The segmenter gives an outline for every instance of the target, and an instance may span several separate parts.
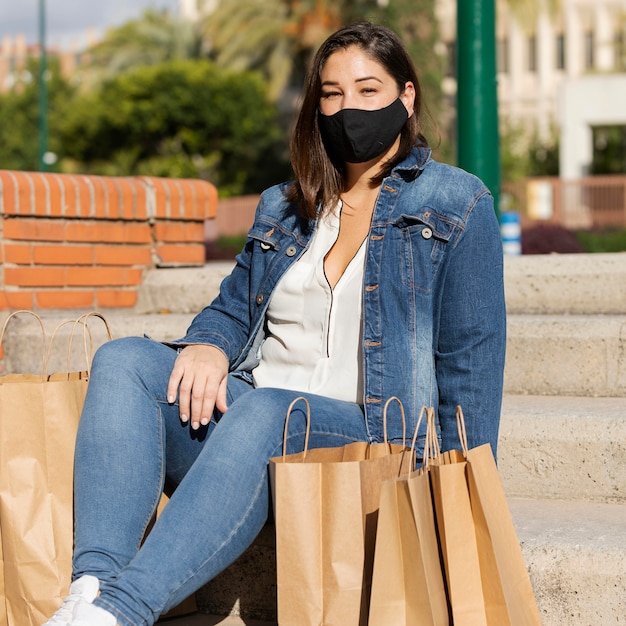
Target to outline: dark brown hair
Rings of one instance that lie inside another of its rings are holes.
[[[324,207],[335,203],[343,190],[345,173],[342,164],[333,162],[327,153],[323,143],[317,120],[321,91],[321,73],[328,58],[336,51],[356,46],[378,63],[395,79],[401,94],[409,80],[415,87],[414,113],[402,129],[399,148],[395,155],[383,164],[379,173],[370,180],[373,185],[380,184],[383,178],[388,175],[393,167],[406,158],[415,145],[428,145],[421,131],[422,94],[415,68],[406,50],[397,35],[386,27],[366,22],[360,22],[342,28],[329,37],[317,51],[305,80],[302,104],[290,144],[291,160],[296,180],[287,188],[287,197],[290,202],[295,202],[301,215],[309,219],[316,218],[319,204]]]

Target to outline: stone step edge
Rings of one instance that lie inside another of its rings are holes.
[[[544,626],[589,626],[593,624],[620,624],[626,609],[626,504],[609,504],[582,502],[570,502],[524,499],[509,499],[509,505],[529,573]]]
[[[618,624],[626,609],[626,594],[620,592],[626,580],[626,505],[579,502],[548,501],[535,499],[507,498],[508,505],[544,626],[588,626],[592,624]],[[244,605],[253,613],[255,609],[269,617],[275,596],[275,538],[273,525],[268,524],[245,554],[221,574],[202,588],[197,597],[200,610],[235,617]]]
[[[506,493],[510,496],[605,502],[626,502],[626,472],[620,459],[626,458],[626,398],[613,397],[531,396],[504,395],[498,450],[498,466]]]
[[[504,273],[507,307],[511,313],[552,313],[556,314],[571,313],[621,313],[626,310],[626,291],[617,289],[617,285],[626,284],[626,253],[595,253],[590,254],[526,255],[517,257],[504,256]]]

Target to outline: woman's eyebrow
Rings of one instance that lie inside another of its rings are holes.
[[[381,79],[375,76],[367,76],[355,79],[355,83],[364,82],[370,80],[375,80],[381,83],[383,83]],[[339,81],[327,80],[326,80],[322,82],[322,86],[331,85],[329,86],[334,86],[339,85]]]

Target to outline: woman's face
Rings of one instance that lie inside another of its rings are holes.
[[[356,45],[335,52],[328,58],[321,72],[321,86],[320,109],[323,115],[332,115],[345,108],[375,110],[388,106],[399,97],[407,109],[409,116],[413,113],[415,90],[412,82],[406,82],[404,91],[399,95],[397,83],[382,65],[367,55]]]

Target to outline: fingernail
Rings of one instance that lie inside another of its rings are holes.
[[[175,401],[175,397],[171,395],[169,395],[167,399],[168,403],[173,404]]]
[[[201,423],[201,424],[205,426],[209,423],[209,419],[205,417],[206,418],[202,418]]]
[[[188,417],[186,415],[182,414],[181,415],[180,417],[182,422],[187,423],[188,421]]]

